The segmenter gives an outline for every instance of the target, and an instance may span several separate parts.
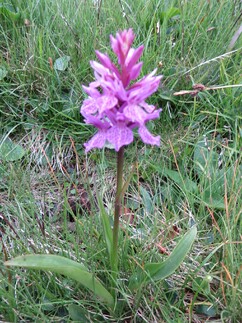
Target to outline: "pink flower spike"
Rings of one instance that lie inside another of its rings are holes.
[[[129,51],[135,37],[135,36],[133,33],[132,29],[128,29],[130,30],[125,30],[117,33],[115,39],[112,35],[110,36],[111,44],[112,48],[114,52],[117,56],[118,57],[118,61],[121,66],[124,65],[126,57],[127,57]]]
[[[134,138],[133,133],[133,129],[138,128],[138,132],[140,137],[144,143],[160,146],[160,136],[154,136],[146,129],[146,123],[159,117],[161,109],[156,109],[154,105],[150,105],[144,101],[158,89],[162,76],[155,76],[157,70],[155,70],[135,83],[130,83],[139,77],[143,63],[139,61],[143,51],[143,45],[135,49],[131,47],[133,43],[135,36],[132,29],[117,32],[115,37],[111,35],[110,39],[112,50],[116,55],[119,63],[115,65],[108,55],[97,51],[96,54],[99,62],[91,61],[90,63],[94,71],[95,81],[90,83],[88,87],[83,86],[83,90],[88,94],[88,99],[84,100],[81,110],[85,123],[92,125],[99,130],[85,145],[87,152],[94,148],[101,148],[105,147],[105,143],[109,142],[117,152],[122,147],[131,143]]]

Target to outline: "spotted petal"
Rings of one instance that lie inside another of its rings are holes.
[[[113,144],[116,151],[120,151],[119,150],[122,146],[130,144],[133,140],[133,133],[126,125],[122,124],[118,124],[114,126],[107,131],[107,140],[112,144]]]
[[[84,101],[80,111],[81,112],[83,116],[95,114],[98,110],[98,107],[96,103],[96,100],[92,98],[91,98],[84,100]]]
[[[144,124],[147,115],[148,114],[144,112],[144,110],[137,105],[129,105],[124,108],[124,114],[126,118],[130,121],[134,123]]]
[[[138,132],[142,140],[145,144],[148,144],[160,146],[160,136],[154,136],[149,132],[145,126],[141,126],[141,128],[140,126]]]
[[[100,130],[88,141],[88,142],[84,144],[85,150],[86,153],[92,149],[95,148],[99,148],[99,149],[104,147],[106,140],[106,131]]]
[[[101,114],[107,110],[111,109],[117,105],[118,101],[116,97],[109,95],[104,95],[102,96],[95,101],[97,101],[96,103],[98,106],[99,113]]]

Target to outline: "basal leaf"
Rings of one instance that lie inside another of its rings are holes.
[[[145,188],[141,186],[140,189],[140,190],[142,197],[145,208],[148,213],[152,214],[154,210],[154,204],[149,193],[148,192]]]
[[[161,12],[160,17],[160,22],[161,24],[165,21],[163,20],[168,20],[176,16],[180,15],[181,12],[179,8],[173,7],[170,8],[166,11]]]
[[[21,145],[14,143],[10,138],[6,138],[1,142],[0,143],[0,160],[7,161],[5,162],[15,161],[20,159],[25,155],[25,151],[22,147]]]
[[[181,264],[190,250],[193,244],[196,237],[197,231],[196,226],[193,226],[182,238],[168,258],[164,261],[160,263],[151,263],[145,264],[143,271],[136,274],[131,277],[130,283],[129,287],[131,290],[139,288],[144,283],[151,281],[155,281],[162,280],[174,273]]]
[[[101,217],[103,226],[106,243],[109,254],[110,258],[111,257],[112,247],[113,244],[112,231],[110,223],[109,218],[106,212],[103,204],[99,195],[98,196],[98,201],[100,212]]]
[[[172,170],[165,168],[164,168],[163,172],[165,173],[163,174],[167,176],[172,180],[181,188],[186,190],[190,192],[197,192],[198,188],[196,183],[188,178],[189,177],[185,177],[183,178],[181,174],[177,171]]]
[[[82,323],[86,323],[88,321],[87,318],[85,310],[84,310],[79,306],[75,304],[70,304],[68,307],[69,314],[72,320],[76,322]]]
[[[49,271],[66,276],[77,281],[87,288],[91,290],[101,301],[105,303],[111,307],[114,305],[114,300],[112,296],[109,292],[94,275],[87,270],[85,266],[80,263],[64,257],[56,255],[50,255],[36,254],[34,255],[28,255],[20,256],[5,262],[5,266],[12,266],[23,267],[31,269],[40,270],[44,270]]]
[[[177,245],[171,254],[164,262],[160,263],[153,263],[145,265],[145,271],[149,274],[150,278],[154,281],[163,279],[173,274],[183,261],[187,254],[190,250],[195,239],[196,238],[197,230],[196,226],[193,226],[182,238]]]
[[[218,209],[222,210],[225,209],[225,205],[223,196],[215,195],[216,194],[210,195],[208,191],[206,191],[204,195],[202,200],[204,204],[211,208]]]
[[[205,315],[209,317],[213,317],[216,316],[217,312],[215,307],[211,304],[200,304],[196,306],[195,307],[195,311],[197,314],[201,314]]]

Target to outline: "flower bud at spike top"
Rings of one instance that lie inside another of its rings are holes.
[[[133,129],[138,127],[138,132],[140,137],[144,143],[160,146],[160,136],[153,136],[146,127],[146,123],[150,120],[158,118],[162,109],[155,109],[154,105],[150,105],[144,101],[157,90],[162,76],[155,76],[156,70],[141,79],[141,80],[134,82],[139,76],[142,66],[142,62],[138,62],[143,52],[143,46],[136,48],[131,47],[135,36],[132,29],[117,32],[115,39],[111,34],[110,39],[112,49],[118,60],[117,67],[111,60],[108,55],[95,51],[99,62],[91,61],[90,63],[94,71],[95,81],[90,83],[88,87],[83,86],[84,91],[88,94],[88,97],[83,103],[81,110],[85,123],[95,126],[98,130],[96,134],[85,144],[86,152],[94,148],[103,148],[107,142],[112,145],[117,152],[122,146],[130,144],[133,140]]]

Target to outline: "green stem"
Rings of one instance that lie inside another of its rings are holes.
[[[115,202],[114,224],[113,229],[113,241],[112,250],[111,263],[112,273],[113,283],[115,286],[116,280],[117,282],[118,266],[118,247],[119,225],[119,219],[121,211],[121,205],[123,181],[123,175],[124,153],[124,147],[121,147],[119,151],[117,153],[117,184]],[[114,290],[113,293],[115,294]]]

